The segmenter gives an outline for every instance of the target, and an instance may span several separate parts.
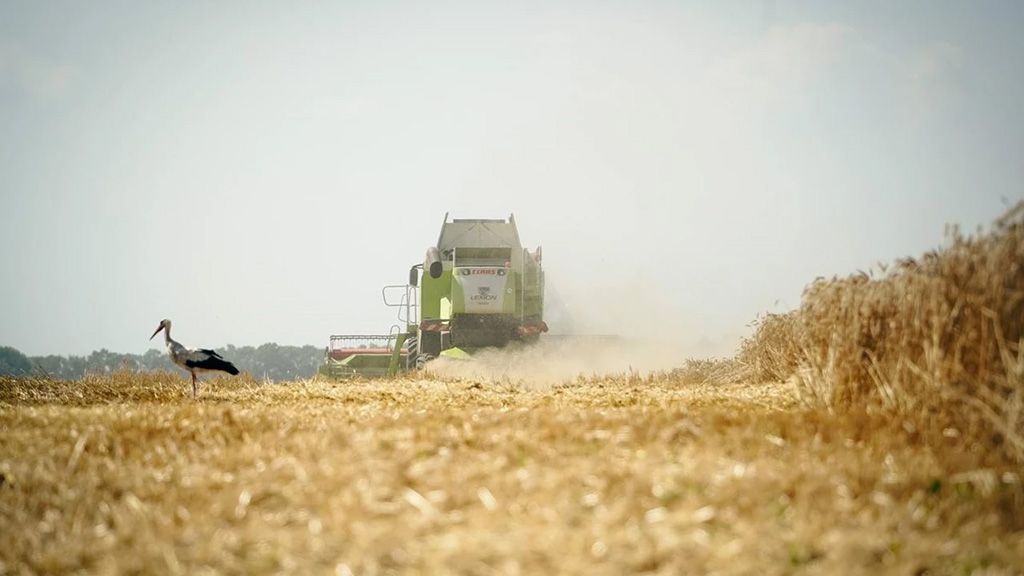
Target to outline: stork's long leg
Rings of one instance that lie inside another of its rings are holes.
[[[195,399],[197,394],[197,386],[196,375],[194,371],[191,372],[192,379],[192,383],[193,399]]]

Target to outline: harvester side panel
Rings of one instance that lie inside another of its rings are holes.
[[[421,316],[423,320],[446,320],[451,318],[452,278],[452,272],[450,268],[443,271],[438,279],[433,278],[428,274],[423,274],[420,296],[421,296]]]

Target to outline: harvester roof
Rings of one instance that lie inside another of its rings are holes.
[[[510,215],[509,220],[499,219],[454,219],[449,222],[446,213],[445,220],[438,241],[438,249],[443,252],[455,248],[471,247],[478,248],[522,248],[515,223],[514,216]]]

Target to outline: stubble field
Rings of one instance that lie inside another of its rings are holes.
[[[211,380],[193,402],[180,375],[120,373],[73,382],[0,379],[0,573],[326,573],[330,574],[445,573],[484,574],[759,573],[1017,574],[1024,565],[1024,497],[1019,470],[954,428],[935,429],[870,411],[837,413],[802,402],[794,384],[719,383],[679,372],[650,376],[631,374],[551,385],[448,378],[337,383],[317,380],[270,384],[244,378]]]

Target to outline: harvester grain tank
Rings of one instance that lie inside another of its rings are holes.
[[[464,357],[481,348],[504,346],[512,342],[535,340],[548,329],[543,319],[544,277],[541,248],[531,251],[523,247],[512,215],[507,219],[449,219],[446,214],[436,245],[427,247],[423,262],[410,267],[408,284],[384,287],[384,304],[397,308],[399,323],[386,335],[332,335],[323,372],[335,376],[373,376],[390,374],[418,367],[439,356]]]

